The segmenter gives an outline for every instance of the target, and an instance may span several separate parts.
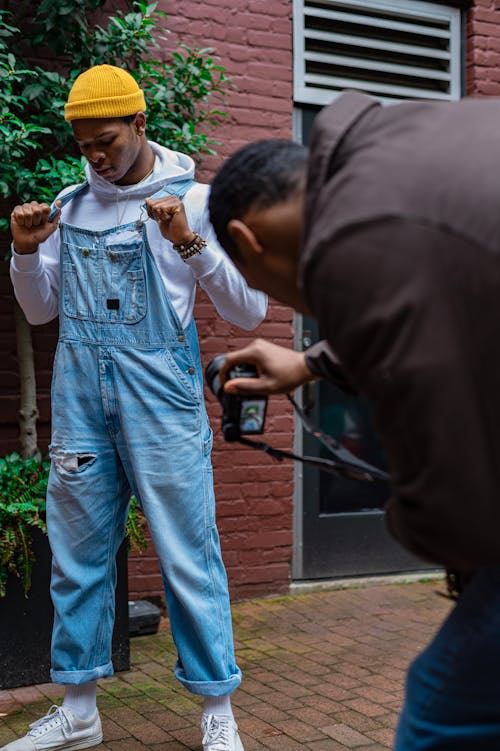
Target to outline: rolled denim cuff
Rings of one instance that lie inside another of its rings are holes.
[[[82,684],[105,677],[108,677],[114,674],[113,664],[109,662],[103,665],[87,670],[74,670],[68,671],[51,669],[50,673],[52,681],[57,684],[76,685]]]
[[[237,672],[231,675],[228,679],[220,681],[192,681],[188,680],[183,669],[177,664],[174,670],[175,677],[192,693],[207,696],[223,696],[231,694],[237,689],[241,682],[242,678],[241,670],[237,667]]]

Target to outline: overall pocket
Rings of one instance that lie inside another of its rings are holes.
[[[142,240],[134,240],[126,242],[110,242],[104,247],[95,247],[68,242],[64,243],[63,274],[63,312],[69,317],[102,323],[116,323],[135,324],[146,316],[147,308],[146,288],[142,252]]]
[[[104,251],[102,277],[101,304],[98,308],[98,321],[104,322],[133,324],[143,319],[146,314],[147,308],[146,288],[142,254],[142,241],[133,241],[128,243],[109,243]]]
[[[84,320],[88,318],[88,310],[79,309],[78,302],[80,299],[83,304],[85,298],[79,293],[78,284],[77,272],[74,264],[69,262],[63,262],[63,269],[62,283],[63,287],[63,303],[64,311],[66,315]]]
[[[202,386],[200,389],[200,375],[197,369],[190,350],[185,346],[180,347],[172,347],[162,351],[162,357],[165,361],[169,370],[174,376],[179,384],[194,400],[198,405],[202,400]]]

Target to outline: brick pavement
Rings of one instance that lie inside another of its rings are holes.
[[[444,585],[434,581],[377,585],[242,602],[232,606],[238,661],[244,673],[244,681],[232,700],[246,751],[344,751],[348,749],[379,751],[390,748],[401,699],[405,672],[412,657],[426,644],[450,608],[450,601],[435,595]],[[171,676],[176,654],[166,620],[158,634],[131,639],[131,670],[99,682],[98,700],[104,726],[105,742],[100,748],[112,751],[199,751],[201,747],[199,726],[200,698],[189,694]],[[46,684],[0,692],[0,746],[25,732],[27,723],[41,716],[61,696],[60,687]]]

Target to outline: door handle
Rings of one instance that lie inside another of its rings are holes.
[[[317,390],[316,383],[313,381],[302,385],[302,408],[306,414],[310,413],[316,405]],[[313,344],[312,333],[309,329],[304,329],[302,335],[302,349],[306,350]]]

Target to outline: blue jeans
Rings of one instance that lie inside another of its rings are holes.
[[[395,751],[500,751],[500,566],[480,569],[460,596],[456,605],[431,643],[411,665],[407,676],[405,700],[396,735]]]
[[[235,662],[227,578],[221,555],[216,519],[211,457],[212,436],[204,404],[201,362],[194,321],[184,330],[172,306],[150,250],[141,221],[100,232],[62,225],[62,247],[60,300],[60,335],[54,366],[52,390],[52,461],[47,498],[47,522],[53,557],[51,590],[54,607],[51,679],[61,684],[79,684],[112,674],[111,641],[114,616],[115,556],[124,534],[130,495],[135,492],[145,514],[163,577],[172,632],[178,654],[175,675],[190,692],[206,695],[230,695],[241,682],[241,673]]]

